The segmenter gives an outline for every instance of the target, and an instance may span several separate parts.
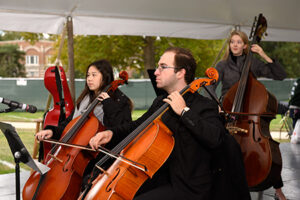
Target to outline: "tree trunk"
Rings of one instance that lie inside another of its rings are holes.
[[[155,67],[155,48],[154,41],[155,43],[155,38],[150,36],[146,36],[144,40],[145,44],[146,44],[143,49],[144,51],[144,72],[143,74],[145,78],[149,78],[147,71],[147,69],[154,69]]]

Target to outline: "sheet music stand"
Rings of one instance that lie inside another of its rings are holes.
[[[40,163],[32,159],[32,158],[17,133],[15,129],[12,125],[6,123],[0,122],[0,128],[4,134],[9,144],[12,153],[16,164],[15,167],[15,174],[16,180],[15,178],[16,184],[16,199],[19,200],[20,198],[20,168],[19,163],[21,162],[25,164],[34,170],[40,173],[40,174],[44,174],[51,169],[47,167],[47,166]]]

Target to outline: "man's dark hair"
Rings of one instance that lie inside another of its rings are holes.
[[[170,47],[164,51],[167,52],[173,52],[175,53],[175,57],[174,59],[175,63],[174,64],[176,68],[175,71],[176,72],[183,68],[186,70],[185,79],[186,83],[188,84],[194,81],[195,76],[195,72],[197,65],[195,60],[193,56],[189,50],[187,49],[182,48],[178,47]]]

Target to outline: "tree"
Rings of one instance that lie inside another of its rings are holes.
[[[184,48],[190,49],[195,59],[198,66],[196,70],[196,77],[204,77],[206,69],[210,67],[216,67],[212,65],[221,48],[224,41],[222,40],[198,40],[194,39],[174,38],[168,38],[164,37],[156,41],[156,60],[159,60],[159,56],[162,54],[165,49],[171,46],[176,46]]]
[[[20,32],[4,31],[2,35],[0,35],[0,41],[16,40],[20,40],[22,37]]]
[[[113,66],[118,70],[123,70],[129,67],[135,70],[143,77],[147,77],[146,69],[154,69],[156,64],[158,61],[160,56],[165,49],[170,46],[178,46],[190,49],[195,57],[196,60],[199,65],[197,69],[197,76],[203,76],[206,69],[211,66],[214,59],[220,49],[222,44],[222,40],[200,40],[176,38],[159,38],[147,36],[148,37],[136,36],[74,36],[74,47],[75,69],[76,77],[84,77],[86,68],[88,64],[98,59],[104,58],[110,61]],[[65,41],[63,51],[61,58],[64,65],[68,65],[67,52],[67,46]],[[60,40],[60,38],[57,43],[57,50]]]
[[[22,32],[4,31],[2,36],[1,34],[0,37],[0,41],[17,40],[26,40],[31,42],[32,43],[33,43],[39,40],[44,39],[43,34],[38,33]]]
[[[92,62],[99,59],[105,59],[109,60],[113,67],[117,70],[123,70],[129,67],[133,69],[141,70],[143,65],[142,52],[142,48],[144,44],[141,37],[137,36],[74,36],[74,54],[75,74],[77,78],[85,76],[85,71],[87,66]],[[61,58],[64,65],[68,65],[67,43],[65,40]],[[58,50],[60,39],[60,37],[56,45]]]
[[[18,50],[18,46],[16,45],[3,45],[1,46],[0,47],[0,76],[5,77],[26,77],[26,75],[25,66],[20,63],[24,63],[24,57],[25,53],[21,51]]]
[[[261,46],[268,55],[273,58],[278,59],[278,60],[282,65],[285,69],[289,78],[293,78],[300,77],[300,43],[290,42],[262,42]]]
[[[155,68],[156,63],[155,60],[155,37],[152,37],[148,36],[144,38],[144,42],[143,51],[144,67],[143,74],[144,77],[148,77],[148,75],[147,70]]]

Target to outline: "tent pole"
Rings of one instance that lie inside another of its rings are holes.
[[[215,59],[212,64],[211,67],[215,67],[217,63],[218,62],[220,57],[222,53],[225,49],[225,48],[227,45],[228,40],[226,39],[225,39],[221,49],[218,53],[218,54],[215,58]],[[228,37],[226,38],[228,38],[233,30],[240,30],[240,26],[238,25],[236,25],[234,29],[230,29],[232,30],[228,33]]]
[[[72,18],[73,17],[69,16],[67,18],[67,26],[68,44],[68,54],[69,68],[69,72],[70,88],[71,96],[74,103],[75,101],[75,78],[74,61],[74,55],[73,38],[73,23]]]

